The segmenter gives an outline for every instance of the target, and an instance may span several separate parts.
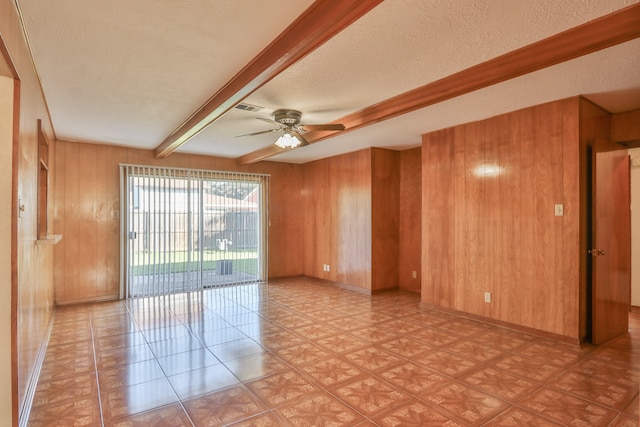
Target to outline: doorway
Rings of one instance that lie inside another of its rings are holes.
[[[123,235],[124,287],[126,297],[153,296],[195,291],[217,286],[264,281],[266,277],[266,233],[265,228],[267,175],[121,165]]]
[[[591,343],[599,344],[628,332],[631,288],[631,239],[630,182],[629,158],[627,148],[601,139],[592,142],[589,179],[590,187],[590,205],[588,225],[589,234],[588,249],[588,271],[590,275],[590,285]]]

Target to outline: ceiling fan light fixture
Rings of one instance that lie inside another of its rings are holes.
[[[303,142],[289,132],[285,132],[282,136],[281,135],[275,143],[276,147],[277,146],[284,149],[292,149],[300,145]]]

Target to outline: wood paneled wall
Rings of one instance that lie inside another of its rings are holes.
[[[422,159],[422,302],[574,338],[579,338],[579,235],[580,217],[579,178],[578,97],[535,107],[423,135]],[[565,216],[554,216],[554,204],[563,204]],[[491,292],[492,303],[484,303],[484,292]]]
[[[371,291],[371,208],[371,150],[362,150],[356,152],[304,164],[304,209],[301,213],[304,217],[304,274],[344,284],[354,288]],[[330,271],[322,270],[325,264],[330,266]]]
[[[269,276],[273,278],[304,274],[337,282],[369,292],[397,287],[399,242],[399,153],[390,150],[372,149],[302,165],[265,162],[239,168],[234,160],[204,156],[176,154],[162,160],[156,159],[150,151],[103,145],[58,141],[55,159],[57,166],[55,195],[54,230],[64,237],[55,249],[55,280],[56,302],[62,304],[116,298],[119,292],[119,220],[111,214],[119,209],[119,186],[118,165],[122,163],[222,170],[240,170],[270,174],[269,215]],[[330,271],[323,271],[323,264],[330,265]]]
[[[304,249],[305,253],[304,274],[340,283],[354,289],[369,293],[397,287],[399,238],[399,152],[373,148],[304,164],[305,231],[304,236]],[[323,270],[324,265],[329,265],[330,271]]]
[[[4,381],[11,379],[13,397],[2,394],[3,406],[9,400],[10,411],[0,411],[0,425],[17,425],[19,413],[24,414],[27,391],[35,384],[33,376],[37,366],[38,356],[42,350],[53,308],[53,246],[37,244],[38,168],[38,119],[42,120],[43,131],[49,139],[53,141],[53,133],[46,105],[24,36],[17,11],[13,0],[0,0],[0,53],[15,75],[11,76],[19,81],[15,86],[14,109],[12,150],[4,154],[12,157],[12,181],[4,184],[11,185],[12,199],[1,201],[11,205],[12,230],[11,241],[11,295],[11,313],[6,313],[0,322],[0,327],[11,329],[12,362],[9,367],[3,362],[0,372]],[[18,199],[25,209],[18,220]],[[55,152],[55,145],[49,149]],[[55,165],[51,163],[50,168],[55,169]]]
[[[399,153],[400,174],[399,223],[398,277],[398,286],[402,289],[413,292],[421,292],[421,212],[422,188],[421,173],[422,169],[421,158],[421,148],[410,149]],[[416,278],[411,274],[416,271]]]
[[[377,148],[371,148],[371,203],[372,267],[371,291],[376,292],[387,289],[394,289],[398,287],[399,225],[400,183],[399,152]]]
[[[296,276],[302,274],[302,243],[300,236],[305,219],[301,213],[301,166],[269,162],[243,167],[239,167],[234,159],[219,158],[176,153],[165,159],[156,159],[152,151],[101,145],[58,141],[55,159],[57,166],[55,195],[54,230],[64,238],[55,248],[55,300],[59,304],[117,298],[119,291],[119,243],[120,219],[113,217],[112,212],[119,211],[119,167],[120,163],[178,167],[200,169],[238,171],[270,174],[269,203],[269,245],[268,270],[270,277]]]
[[[611,142],[624,143],[632,147],[640,147],[640,109],[626,112],[613,114],[611,117]]]

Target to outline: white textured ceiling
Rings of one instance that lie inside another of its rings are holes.
[[[55,0],[17,0],[19,5],[58,139],[112,144],[154,149],[292,22],[313,2],[306,0],[213,0]],[[177,151],[237,157],[273,143],[274,134],[235,138],[239,135],[272,128],[255,117],[270,118],[273,111],[281,107],[302,110],[304,123],[323,123],[341,117],[638,2],[640,0],[483,0],[386,0],[356,22],[246,98],[244,102],[264,107],[260,112],[231,111],[180,147]],[[400,149],[419,146],[421,133],[488,117],[532,105],[582,94],[613,113],[640,108],[640,38],[612,47],[351,132],[273,157],[272,160],[300,163],[372,146]]]

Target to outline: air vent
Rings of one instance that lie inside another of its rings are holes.
[[[256,112],[262,110],[264,107],[254,105],[245,103],[241,103],[237,105],[234,108],[250,112]]]

